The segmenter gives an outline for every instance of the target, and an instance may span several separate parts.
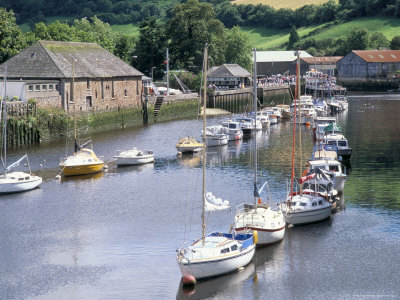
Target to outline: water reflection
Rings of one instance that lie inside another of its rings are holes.
[[[61,182],[78,181],[90,181],[97,180],[103,177],[105,172],[103,171],[92,174],[81,175],[73,176],[62,176],[61,178]]]
[[[185,288],[182,286],[182,282],[180,282],[176,298],[179,299],[203,299],[211,297],[217,297],[219,293],[229,290],[242,290],[244,285],[251,284],[256,281],[255,266],[255,262],[250,262],[250,264],[240,270],[224,275],[206,280],[200,281],[192,288]]]

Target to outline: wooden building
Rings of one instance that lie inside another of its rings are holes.
[[[315,70],[331,76],[336,76],[336,64],[343,56],[328,56],[324,57],[300,57],[300,75],[305,75],[307,71]],[[290,69],[289,73],[293,75],[296,74],[296,70],[297,60],[295,59],[290,65]]]
[[[337,65],[338,75],[337,73],[338,80],[342,82],[347,81],[360,81],[385,79],[383,80],[394,78],[397,71],[400,71],[400,50],[354,50],[338,61]]]
[[[16,91],[18,97],[23,94],[22,100],[35,99],[39,107],[51,107],[62,108],[69,112],[72,111],[74,101],[77,112],[101,111],[112,110],[121,107],[128,107],[141,105],[142,73],[98,45],[93,43],[39,41],[0,65],[0,77],[2,77],[7,66],[7,79],[14,82],[19,82],[22,91]]]
[[[209,70],[207,76],[207,81],[208,85],[212,85],[218,89],[229,89],[242,88],[249,85],[249,78],[252,76],[249,72],[237,64],[224,64],[218,67],[214,67]]]
[[[290,67],[291,64],[297,57],[293,51],[257,51],[257,74],[267,76],[276,75],[280,74],[283,75],[289,74]],[[313,57],[305,51],[300,51],[300,57],[302,58],[309,57]],[[292,75],[296,74],[295,73],[290,73]]]

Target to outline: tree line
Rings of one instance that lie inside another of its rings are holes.
[[[170,69],[184,69],[188,71],[183,80],[191,89],[197,89],[198,80],[193,80],[201,70],[204,45],[208,43],[210,67],[226,63],[236,63],[249,70],[251,69],[251,47],[247,36],[237,27],[228,29],[218,20],[211,4],[194,0],[189,0],[184,3],[176,5],[171,12],[171,18],[166,24],[158,21],[156,17],[148,16],[139,24],[139,36],[136,38],[113,32],[111,26],[97,17],[77,19],[70,23],[57,21],[47,25],[43,22],[35,23],[31,32],[23,33],[17,24],[14,13],[0,7],[0,64],[38,40],[90,42],[96,43],[116,55],[148,76],[153,73],[155,79],[163,77],[165,72],[166,48],[170,49]]]

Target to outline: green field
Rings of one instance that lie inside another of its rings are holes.
[[[316,40],[321,40],[331,38],[338,38],[340,37],[345,38],[355,26],[366,27],[370,34],[377,32],[381,32],[390,40],[395,36],[400,34],[400,19],[390,18],[383,18],[375,17],[373,18],[362,18],[341,24],[335,25],[325,29],[321,29],[321,32],[315,34],[310,36]],[[287,42],[289,38],[289,29],[283,30],[276,30],[253,27],[242,27],[242,31],[249,37],[252,46],[262,50],[282,50],[283,43]],[[303,27],[298,29],[298,33],[301,38],[318,28],[325,26],[323,25],[317,25],[319,26]]]
[[[139,34],[139,28],[137,25],[131,24],[126,24],[122,25],[111,25],[112,29],[117,32],[130,36],[138,36]]]
[[[288,0],[284,1],[278,0],[234,0],[233,3],[238,5],[243,4],[251,4],[255,5],[259,4],[268,5],[272,7],[277,9],[282,8],[296,9],[303,6],[308,5],[319,5],[329,1],[327,0]],[[335,0],[336,3],[339,0]]]

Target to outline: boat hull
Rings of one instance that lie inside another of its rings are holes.
[[[131,165],[137,165],[149,163],[154,162],[154,156],[142,157],[118,157],[117,155],[116,163],[118,166]]]
[[[234,271],[249,264],[253,257],[255,252],[255,245],[253,244],[244,250],[237,254],[228,257],[224,257],[220,259],[214,259],[210,260],[206,259],[202,261],[198,261],[194,262],[184,263],[178,259],[178,263],[182,274],[184,275],[191,275],[198,279],[203,279],[217,276],[229,273]]]
[[[32,176],[32,179],[30,180],[19,182],[4,182],[3,178],[0,179],[0,194],[4,194],[21,192],[30,190],[34,189],[39,186],[42,182],[42,178],[38,176]]]
[[[285,215],[286,221],[288,224],[297,225],[312,223],[324,220],[329,218],[331,214],[331,206],[327,206],[325,207],[320,209],[304,211],[300,211],[286,212]]]
[[[63,175],[66,176],[70,176],[85,175],[90,174],[97,173],[103,170],[104,164],[105,163],[98,163],[96,164],[81,165],[73,166],[61,166]]]
[[[236,228],[234,232],[243,234],[249,231],[257,231],[258,238],[256,246],[263,246],[279,242],[283,239],[285,232],[285,225],[280,228],[268,230],[269,229],[263,229],[258,227],[254,227]]]
[[[335,175],[334,180],[334,188],[339,194],[343,192],[346,179],[347,176],[345,175]]]
[[[228,143],[228,138],[226,135],[222,137],[206,137],[206,146],[209,147],[218,146],[227,145]]]

